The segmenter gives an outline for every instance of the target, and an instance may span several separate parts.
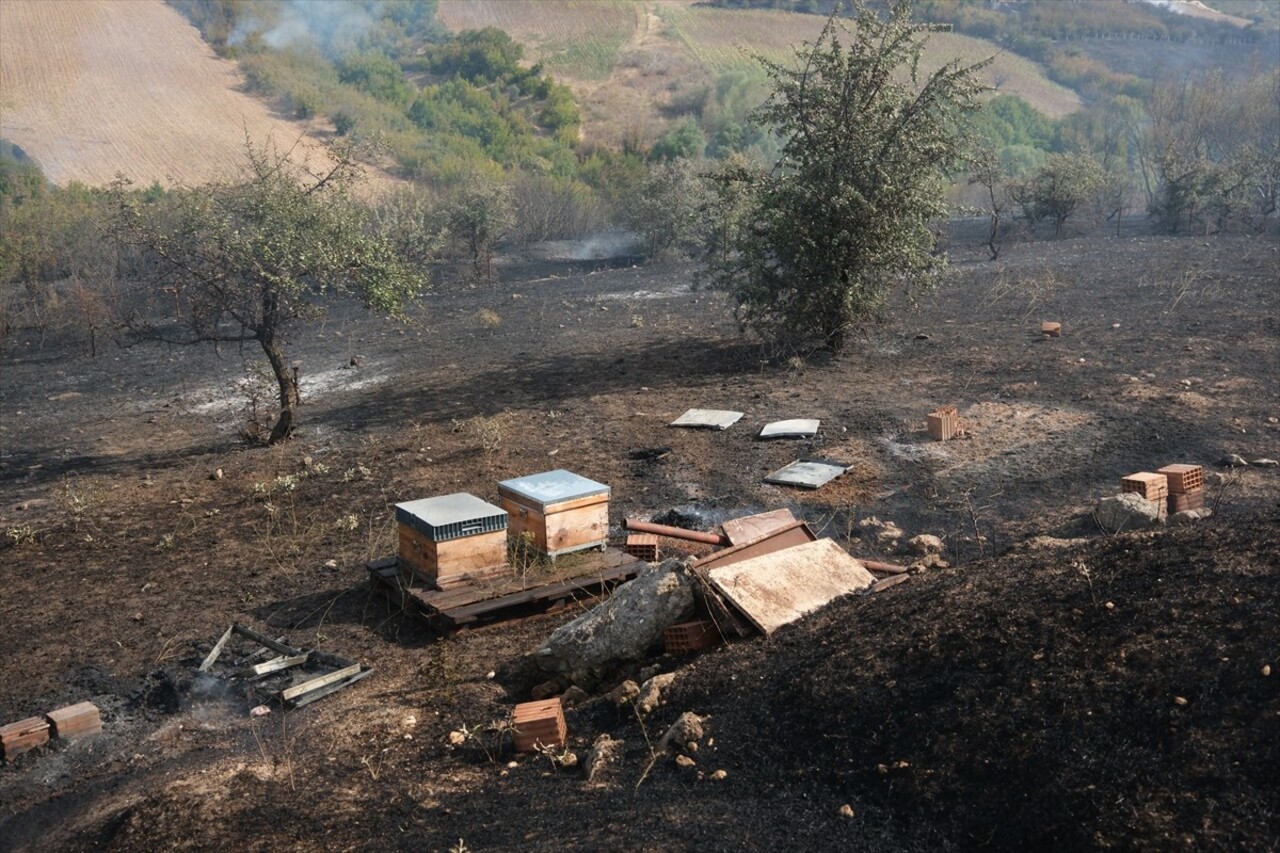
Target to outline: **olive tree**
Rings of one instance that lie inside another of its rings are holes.
[[[858,0],[852,31],[832,15],[816,41],[796,49],[796,63],[786,65],[761,59],[774,91],[752,117],[760,126],[771,128],[781,141],[780,158],[772,172],[761,175],[739,170],[716,181],[723,188],[748,180],[752,211],[733,252],[711,258],[706,277],[732,294],[741,324],[783,344],[840,350],[850,332],[880,308],[894,288],[929,284],[946,262],[935,250],[936,238],[930,223],[947,215],[946,170],[960,160],[962,112],[975,109],[982,86],[975,72],[987,63],[967,67],[953,61],[924,78],[917,67],[930,26],[911,22],[909,0],[891,2],[887,19],[879,17]]]
[[[422,279],[398,256],[390,241],[372,229],[368,209],[351,196],[360,169],[349,150],[335,149],[323,169],[315,170],[272,148],[246,144],[246,166],[240,178],[172,191],[161,203],[147,204],[119,178],[113,188],[115,234],[120,241],[142,248],[152,259],[143,269],[145,292],[164,299],[165,318],[143,308],[124,320],[133,338],[187,344],[257,341],[266,356],[278,388],[279,413],[266,442],[280,442],[293,432],[298,401],[297,377],[285,352],[289,333],[301,322],[321,314],[324,299],[334,295],[359,298],[370,308],[397,315],[406,299],[417,294]]]

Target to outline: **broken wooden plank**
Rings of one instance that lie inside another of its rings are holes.
[[[197,672],[205,672],[214,664],[233,633],[235,626],[233,623],[221,636],[212,649],[197,669]]]
[[[286,689],[281,694],[281,698],[286,701],[290,701],[306,694],[347,678],[359,672],[361,668],[360,664],[353,665],[306,681]]]
[[[808,526],[805,521],[793,521],[782,526],[757,538],[711,554],[696,561],[694,565],[700,568],[722,567],[748,559],[779,551],[816,540],[816,535]]]
[[[291,703],[295,708],[299,708],[319,699],[345,688],[373,673],[373,668],[365,668],[346,679],[321,687],[293,700]]]
[[[296,666],[304,664],[310,659],[311,655],[306,654],[291,656],[280,656],[269,661],[248,667],[248,671],[252,676],[256,677],[284,670]]]
[[[821,539],[718,568],[707,569],[707,576],[712,585],[753,624],[767,635],[813,611],[842,595],[859,591],[873,585],[876,579],[865,567],[830,539]]]
[[[723,532],[731,545],[738,545],[763,537],[797,520],[789,509],[784,508],[767,512],[760,513],[726,521],[721,525]]]

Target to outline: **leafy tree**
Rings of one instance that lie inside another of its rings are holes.
[[[1056,236],[1061,235],[1063,226],[1068,218],[1097,198],[1107,184],[1107,174],[1093,154],[1087,153],[1050,155],[1043,166],[1029,178],[1010,187],[1012,198],[1022,207],[1025,217],[1033,224],[1047,218],[1054,222]]]
[[[936,252],[931,222],[947,214],[945,169],[961,156],[960,114],[976,108],[982,86],[975,73],[983,64],[968,67],[952,62],[922,81],[917,70],[928,26],[911,22],[909,0],[895,0],[884,20],[859,1],[855,3],[856,27],[851,33],[832,16],[815,42],[795,51],[799,64],[792,68],[762,59],[775,89],[754,116],[760,125],[772,127],[783,141],[777,167],[753,183],[751,225],[741,232],[735,253],[710,259],[707,278],[733,295],[741,324],[779,342],[840,349],[852,329],[878,309],[895,287],[928,284],[946,263]]]
[[[448,202],[445,216],[450,232],[466,245],[476,278],[492,282],[492,259],[494,246],[516,222],[510,186],[478,173],[472,173],[465,178],[455,190]]]
[[[638,188],[626,201],[622,209],[624,222],[641,236],[647,246],[647,256],[652,259],[678,251],[682,245],[698,241],[703,209],[706,205],[706,193],[693,162],[685,158],[650,163]]]
[[[656,142],[649,155],[652,160],[667,161],[700,157],[707,144],[694,118],[690,117],[683,120]]]
[[[133,315],[126,323],[135,338],[185,344],[257,341],[268,359],[278,387],[280,414],[266,441],[279,443],[293,432],[299,399],[296,376],[285,350],[289,333],[298,323],[321,313],[323,297],[333,294],[359,297],[370,308],[397,315],[404,301],[418,292],[422,279],[395,254],[389,239],[372,232],[368,210],[351,197],[359,170],[349,150],[333,149],[331,164],[318,172],[295,162],[288,153],[246,144],[247,164],[242,178],[168,193],[163,205],[144,206],[122,177],[113,187],[114,232],[123,243],[142,247],[155,261],[145,283],[153,294],[165,293],[166,306],[177,314],[174,322],[158,323],[149,314]]]

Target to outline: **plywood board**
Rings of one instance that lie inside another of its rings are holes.
[[[699,568],[712,568],[725,566],[814,541],[818,538],[805,522],[796,520],[759,537],[713,553],[697,560],[694,565]]]
[[[726,429],[743,417],[743,413],[723,410],[695,409],[690,409],[670,424],[670,426],[677,427],[702,428],[721,430]]]
[[[722,530],[732,545],[738,545],[761,537],[788,525],[796,520],[790,510],[785,508],[768,512],[756,514],[726,521],[722,525]]]
[[[870,587],[876,580],[867,569],[830,539],[820,540],[707,571],[708,580],[726,599],[766,635],[821,607],[837,597]]]
[[[817,419],[788,419],[769,423],[762,428],[759,434],[760,439],[812,437],[818,432],[820,421]]]
[[[812,489],[817,489],[846,472],[847,467],[839,464],[822,460],[801,460],[792,463],[770,474],[763,479],[767,483],[781,485],[789,485]]]

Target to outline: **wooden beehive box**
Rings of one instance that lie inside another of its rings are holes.
[[[506,572],[508,514],[502,509],[465,492],[397,504],[395,508],[399,532],[399,561],[401,565],[442,589],[491,578]]]
[[[502,481],[498,487],[501,506],[510,516],[510,531],[513,536],[528,534],[535,550],[550,557],[607,545],[610,490],[608,486],[562,469]]]
[[[100,732],[102,727],[99,709],[93,703],[85,701],[49,712],[46,717],[52,728],[53,736],[62,739],[72,739]]]
[[[563,747],[567,740],[567,728],[560,697],[549,699],[517,704],[513,714],[515,749],[521,752],[532,752],[539,746],[546,747]]]
[[[1166,476],[1169,495],[1191,493],[1202,489],[1204,485],[1203,467],[1199,465],[1185,464],[1170,464],[1158,469],[1158,473]]]
[[[49,722],[41,717],[31,717],[0,727],[0,753],[6,761],[11,761],[18,755],[45,744],[49,739]]]
[[[955,437],[960,431],[960,421],[958,410],[953,406],[943,406],[926,416],[926,424],[929,436],[934,440],[945,441]]]

